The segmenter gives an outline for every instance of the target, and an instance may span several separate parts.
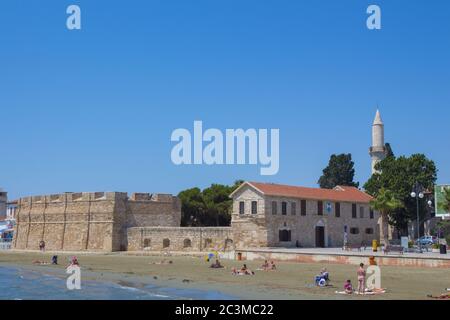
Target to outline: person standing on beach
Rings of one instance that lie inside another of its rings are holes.
[[[45,242],[44,241],[40,241],[39,246],[40,251],[43,252],[45,251]]]
[[[364,264],[362,262],[359,267],[357,272],[358,280],[358,294],[364,294],[365,292],[366,273],[366,272],[364,268]]]

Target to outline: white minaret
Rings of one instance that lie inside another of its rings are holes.
[[[384,125],[381,118],[379,110],[377,110],[374,121],[372,127],[372,145],[370,148],[369,153],[372,159],[372,174],[376,173],[375,165],[386,157],[386,149],[384,139]]]

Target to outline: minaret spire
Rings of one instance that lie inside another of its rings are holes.
[[[372,127],[372,145],[370,149],[369,153],[372,159],[372,174],[376,173],[375,165],[386,157],[386,151],[384,139],[384,124],[381,117],[380,111],[377,109],[376,113]]]

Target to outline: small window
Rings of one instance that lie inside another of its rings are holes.
[[[357,206],[356,204],[352,204],[352,218],[356,219],[357,217]]]
[[[212,246],[212,239],[208,238],[206,240],[205,238],[204,244],[204,248],[208,248]]]
[[[323,202],[321,201],[319,201],[317,202],[318,206],[317,211],[318,209],[318,215],[323,215]]]
[[[371,208],[370,213],[370,219],[374,219],[374,212]]]
[[[245,202],[241,201],[239,204],[239,212],[242,216],[245,212]]]
[[[286,202],[282,202],[282,215],[287,215],[287,204]]]
[[[364,218],[365,214],[365,208],[361,206],[360,209],[360,218]]]
[[[335,216],[339,218],[341,215],[341,205],[338,201],[336,204],[335,202]]]
[[[277,214],[277,203],[276,201],[272,201],[272,214],[275,215]]]
[[[167,248],[170,247],[170,240],[168,239],[163,239],[163,248]]]
[[[192,244],[190,239],[184,239],[184,240],[183,244],[184,248],[189,248],[193,245]]]
[[[253,214],[257,214],[257,201],[252,201],[251,204],[251,213]]]
[[[359,233],[359,229],[357,228],[350,228],[350,233],[354,235],[360,234]]]
[[[306,207],[306,203],[307,205],[306,200],[301,200],[301,214],[302,216],[306,216],[306,208],[307,206]]]
[[[144,240],[144,248],[150,248],[151,244],[151,239],[147,238],[145,239]]]
[[[366,234],[367,234],[371,235],[375,233],[374,232],[373,228],[368,228],[365,230]]]
[[[291,202],[291,213],[292,215],[296,215],[296,202]]]

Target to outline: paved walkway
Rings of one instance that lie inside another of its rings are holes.
[[[385,254],[382,252],[373,252],[371,248],[367,248],[366,250],[358,251],[359,250],[345,251],[340,248],[253,248],[255,249],[250,248],[245,250],[236,250],[239,251],[250,251],[269,252],[273,252],[299,254],[331,255],[350,256],[359,256],[392,257],[414,258],[433,259],[441,259],[450,260],[450,254],[442,255],[438,253],[427,252],[421,253],[406,253],[402,254],[394,253]]]

